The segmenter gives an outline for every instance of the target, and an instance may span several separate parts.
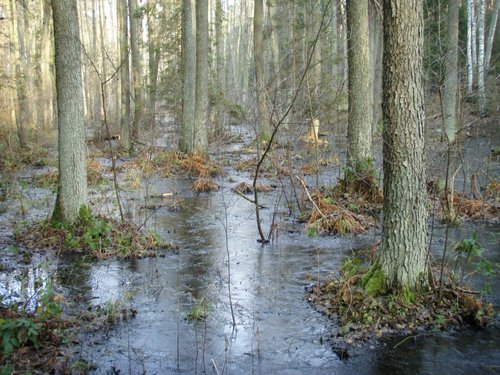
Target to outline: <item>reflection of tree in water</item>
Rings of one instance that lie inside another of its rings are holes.
[[[91,300],[93,296],[92,275],[92,263],[90,263],[88,259],[82,258],[77,258],[74,256],[69,255],[65,256],[64,255],[60,257],[57,272],[57,280],[59,284],[67,290],[68,297],[80,301],[87,301]]]
[[[179,272],[180,290],[198,300],[208,296],[210,281],[210,274],[214,273],[213,269],[215,252],[213,250],[215,245],[221,247],[223,242],[223,234],[221,231],[221,226],[214,218],[214,213],[212,205],[212,197],[206,195],[194,197],[187,201],[189,208],[179,213],[175,219],[178,221],[176,238],[181,249],[180,254],[180,267]]]

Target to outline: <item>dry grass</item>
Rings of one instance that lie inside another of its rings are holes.
[[[252,194],[254,191],[253,187],[249,184],[245,182],[241,182],[241,183],[237,185],[232,189],[234,192],[238,192],[242,194]],[[256,187],[257,192],[266,193],[268,193],[274,191],[273,187],[269,185],[265,185],[259,184]]]
[[[354,233],[361,233],[366,231],[367,227],[373,224],[373,219],[365,215],[355,213],[339,204],[334,203],[331,198],[325,199],[322,194],[318,192],[313,199],[315,204],[308,218],[308,230],[313,233],[341,234]]]
[[[215,191],[219,189],[219,186],[212,178],[208,177],[200,177],[193,183],[192,190],[198,193],[203,193],[208,192]]]

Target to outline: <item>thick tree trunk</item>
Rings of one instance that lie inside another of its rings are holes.
[[[122,148],[128,152],[131,148],[131,136],[130,117],[131,111],[130,88],[130,70],[128,46],[129,35],[128,28],[127,5],[127,0],[117,0],[118,13],[118,37],[120,56],[120,95],[121,99],[120,112],[120,121],[121,139],[120,139]]]
[[[208,38],[208,0],[198,0],[196,3],[196,78],[195,101],[195,123],[193,149],[193,153],[199,155],[208,156],[208,74],[208,47],[209,43]]]
[[[425,282],[426,262],[426,197],[424,150],[424,93],[422,81],[423,71],[423,7],[422,0],[384,0],[384,62],[383,81],[384,91],[383,110],[384,120],[383,149],[384,185],[383,232],[380,253],[380,263],[388,285],[391,290],[398,290],[419,288],[420,282]]]
[[[143,109],[142,86],[143,86],[142,79],[142,59],[139,47],[139,42],[140,36],[139,32],[142,18],[136,14],[138,9],[137,0],[128,0],[129,8],[130,38],[132,65],[132,81],[134,97],[134,114],[132,126],[132,137],[137,140],[140,134],[140,129]]]
[[[349,109],[348,116],[348,164],[350,171],[356,175],[366,173],[368,160],[372,158],[371,148],[372,138],[371,124],[372,118],[371,88],[369,38],[368,0],[348,0],[347,6],[348,50],[348,105]]]
[[[257,127],[258,138],[269,134],[269,126],[267,122],[266,88],[265,81],[264,58],[263,31],[263,21],[264,15],[263,0],[255,0],[254,5],[254,54],[255,66],[256,88],[257,110],[257,120],[258,128]]]
[[[487,112],[486,104],[485,83],[485,15],[485,0],[478,0],[478,25],[477,29],[478,37],[478,53],[477,58],[478,80],[478,111],[480,116],[485,116]]]
[[[448,8],[447,50],[445,58],[445,77],[443,101],[443,107],[444,127],[448,142],[454,143],[457,129],[457,103],[458,81],[458,67],[457,62],[458,56],[459,4],[457,1],[450,1]]]
[[[183,0],[183,45],[184,73],[183,96],[183,117],[179,150],[184,153],[189,154],[194,154],[195,114],[196,71],[196,6],[194,0]]]
[[[59,175],[57,199],[52,219],[66,223],[72,223],[77,219],[80,208],[87,203],[86,154],[83,121],[83,104],[80,51],[80,40],[78,28],[78,17],[76,0],[59,0],[52,2],[54,31],[56,83],[58,110],[58,125],[59,133],[58,137],[59,151]]]

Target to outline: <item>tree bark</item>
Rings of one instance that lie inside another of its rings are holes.
[[[19,34],[17,5],[15,0],[10,0],[11,28],[11,42],[10,46],[11,58],[13,62],[11,65],[12,75],[14,79],[13,91],[15,92],[14,107],[16,128],[20,149],[27,149],[27,139],[25,127],[26,119],[24,109],[24,105],[27,101],[25,84],[22,76],[21,61],[21,50],[20,41],[23,39],[19,37]]]
[[[127,9],[127,0],[117,0],[118,28],[118,36],[120,63],[120,95],[121,99],[120,114],[121,146],[127,153],[131,148],[131,138],[130,117],[131,111],[130,88],[130,70],[128,44],[129,34],[128,30]]]
[[[223,15],[222,0],[216,0],[215,13],[216,54],[216,81],[217,93],[216,104],[215,129],[214,129],[216,136],[223,133],[224,125],[224,104],[223,104],[225,95],[224,90],[225,86],[224,61],[224,49],[223,26]]]
[[[78,28],[78,16],[76,0],[60,0],[52,2],[54,31],[55,54],[56,85],[58,108],[58,121],[59,173],[57,199],[52,219],[66,223],[72,223],[77,219],[80,208],[87,203],[86,155],[83,119],[83,96],[82,91],[80,38]]]
[[[53,98],[54,92],[53,81],[54,73],[53,75],[52,47],[51,26],[50,21],[52,16],[50,0],[42,0],[42,11],[43,17],[41,39],[40,74],[40,95],[39,110],[41,114],[42,126],[46,128],[52,128],[54,123],[54,103]]]
[[[450,1],[448,5],[448,15],[447,46],[447,50],[445,58],[445,76],[443,102],[443,107],[444,127],[446,136],[449,143],[454,143],[457,129],[457,103],[458,81],[458,67],[457,63],[458,57],[459,8],[458,1]]]
[[[385,126],[383,136],[384,199],[383,232],[380,253],[380,264],[390,290],[402,290],[419,288],[421,282],[425,284],[426,260],[426,197],[424,150],[424,93],[422,81],[423,73],[423,0],[384,0],[384,41],[383,84],[384,88],[383,113]]]
[[[476,64],[475,52],[476,50],[476,39],[475,6],[475,0],[467,0],[467,94],[472,95],[474,88],[474,72]]]
[[[492,49],[496,30],[496,25],[497,25],[500,8],[500,0],[495,0],[495,5],[490,25],[486,42],[485,63],[485,72],[489,72]]]
[[[183,95],[183,118],[179,148],[180,151],[190,155],[194,153],[195,114],[196,72],[196,6],[194,0],[183,0],[183,46],[184,72]]]
[[[371,97],[371,87],[370,66],[368,0],[347,0],[347,9],[348,47],[348,105],[349,109],[348,116],[348,164],[350,171],[356,175],[366,173],[368,161],[372,158],[371,147],[372,140],[371,135],[372,108]]]
[[[195,100],[195,123],[193,149],[193,154],[208,156],[208,103],[208,12],[208,0],[198,0],[196,3],[196,77]]]
[[[263,33],[263,21],[264,15],[263,0],[255,0],[254,5],[254,38],[253,42],[254,46],[255,73],[256,81],[257,116],[257,133],[258,137],[269,135],[269,126],[267,122],[266,88],[265,83],[264,56]]]
[[[140,36],[139,32],[141,24],[142,17],[137,14],[138,9],[137,0],[128,0],[129,8],[130,38],[132,66],[132,81],[134,97],[134,115],[132,125],[132,137],[137,140],[140,134],[140,129],[143,109],[142,86],[143,86],[142,79],[142,59],[139,47],[139,42]]]
[[[155,11],[153,11],[154,3],[152,0],[148,0],[149,11],[148,12],[148,51],[149,59],[148,63],[149,72],[148,95],[148,101],[147,118],[145,123],[150,129],[154,128],[156,112],[157,90],[158,71],[159,67],[161,47],[159,41],[158,29],[156,20],[154,19]]]
[[[478,25],[477,29],[478,35],[478,53],[477,58],[478,80],[478,111],[480,116],[485,116],[487,113],[486,103],[485,82],[485,0],[478,0]]]

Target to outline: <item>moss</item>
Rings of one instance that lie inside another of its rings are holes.
[[[417,299],[416,292],[407,287],[404,287],[401,292],[401,299],[404,305],[408,305],[414,303]]]
[[[381,269],[380,265],[376,262],[369,270],[361,279],[361,284],[367,294],[371,296],[375,296],[382,295],[386,293],[386,287],[385,276]]]

